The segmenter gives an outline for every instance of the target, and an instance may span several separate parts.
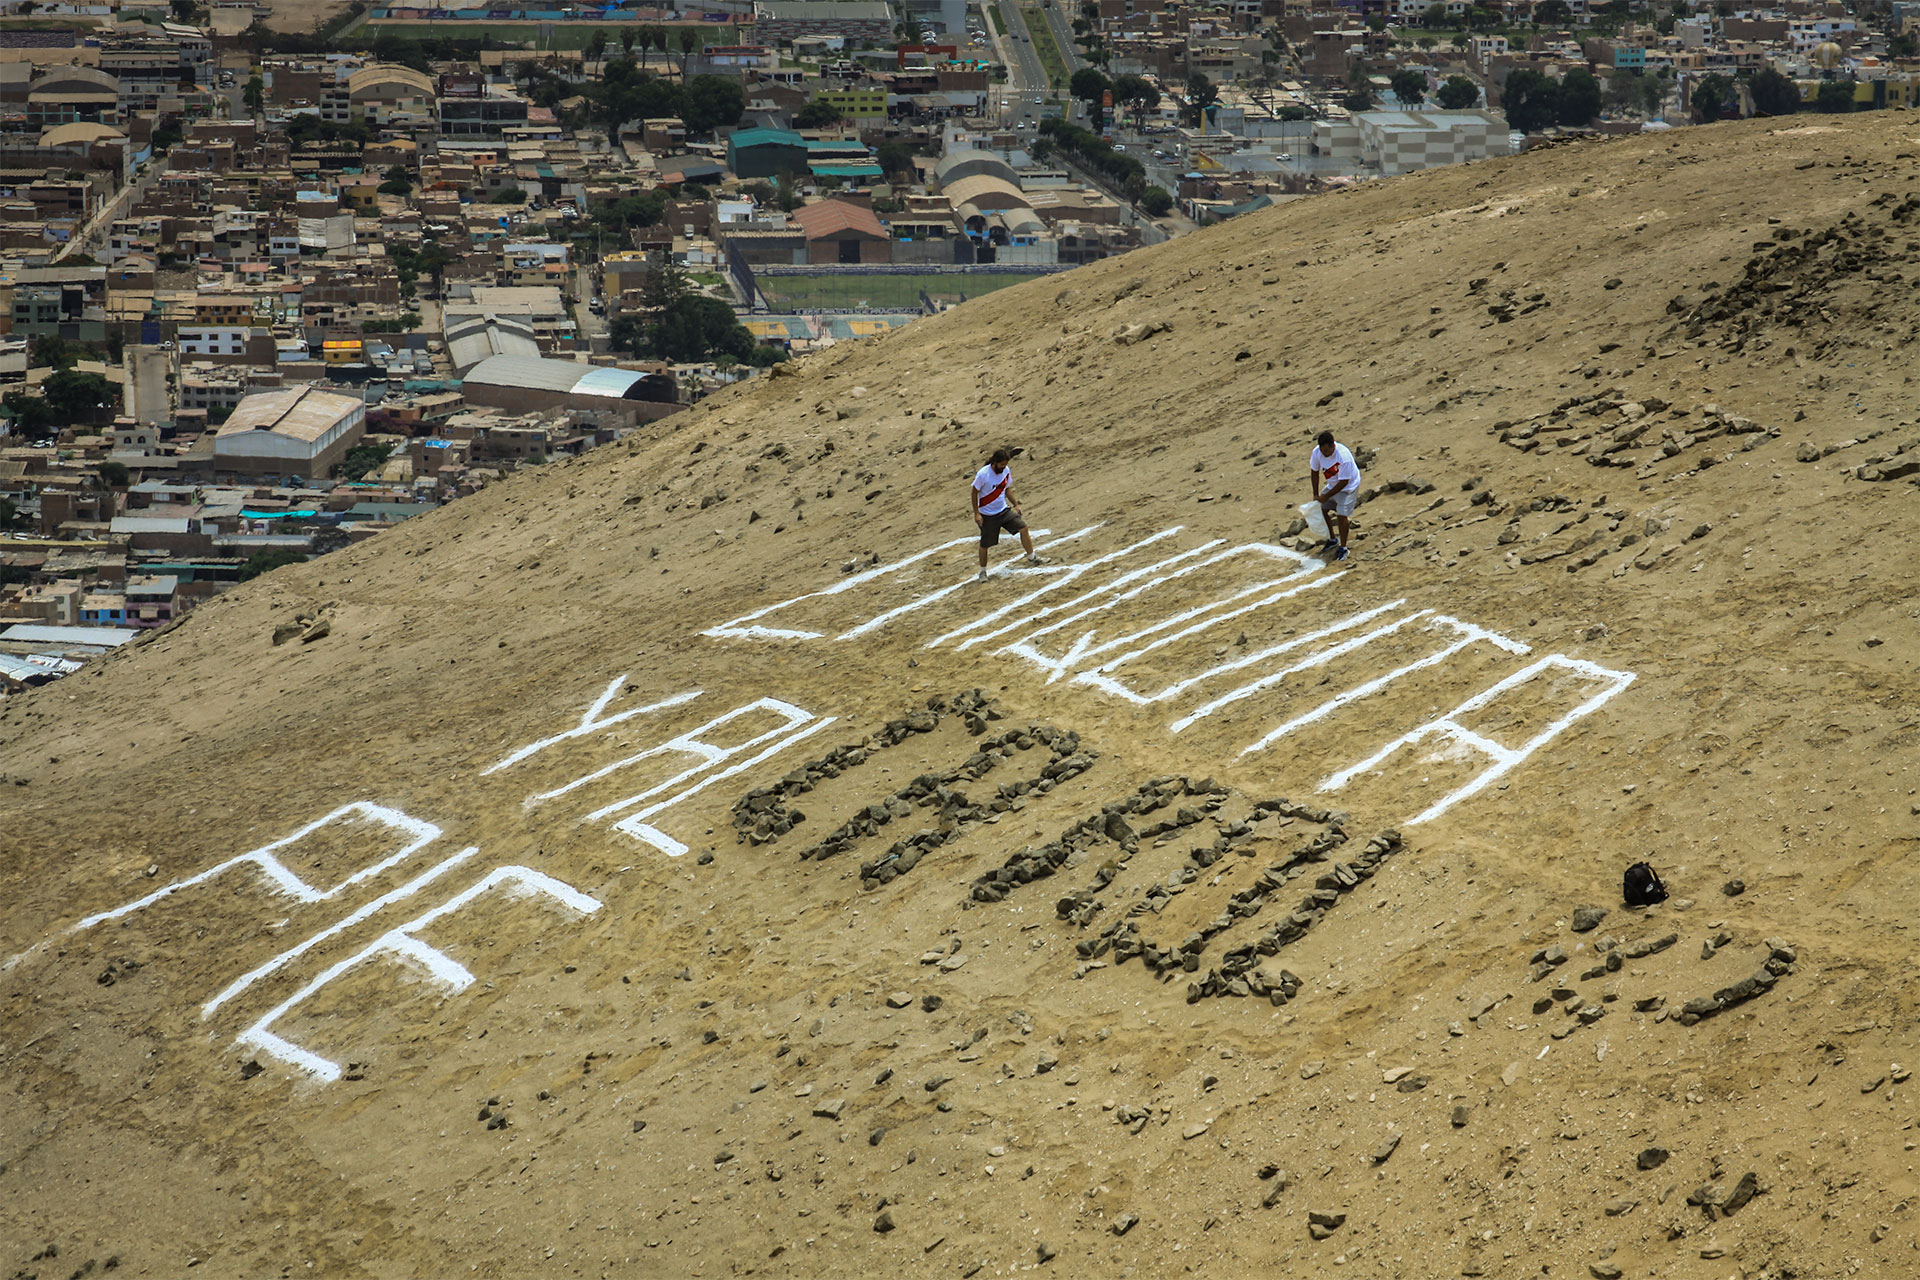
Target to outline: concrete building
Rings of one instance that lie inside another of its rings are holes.
[[[834,38],[850,42],[869,41],[877,44],[891,41],[894,36],[892,11],[885,0],[760,0],[754,6],[754,34],[759,41],[771,44],[812,36]]]
[[[845,200],[829,199],[801,207],[791,215],[800,228],[806,241],[806,261],[810,264],[886,264],[891,262],[891,237],[871,208]]]
[[[570,409],[610,411],[637,421],[650,421],[679,409],[677,384],[670,373],[645,373],[633,370],[593,366],[574,361],[499,355],[485,359],[464,374],[461,391],[469,405],[497,408],[518,414]]]
[[[1311,134],[1312,154],[1373,168],[1380,176],[1390,176],[1509,153],[1510,147],[1508,123],[1500,113],[1485,110],[1357,113],[1348,120],[1315,121]]]
[[[737,131],[729,137],[727,147],[727,167],[741,180],[777,178],[782,172],[798,174],[807,172],[809,160],[806,144],[799,134],[780,129],[758,128]]]
[[[359,398],[322,392],[308,385],[298,388],[249,396],[242,400],[214,438],[212,463],[217,472],[257,476],[295,476],[312,479],[325,478],[365,432],[366,405]]]

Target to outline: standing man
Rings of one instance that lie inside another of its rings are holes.
[[[1041,562],[1034,552],[1032,539],[1011,488],[1010,452],[999,448],[973,478],[970,491],[970,501],[973,517],[980,531],[977,581],[987,578],[988,550],[997,544],[1002,530],[1018,533],[1025,556],[1025,564],[1036,565]]]
[[[1348,544],[1352,515],[1356,506],[1361,473],[1347,445],[1337,443],[1331,431],[1321,431],[1309,460],[1313,498],[1321,504],[1331,535],[1322,548],[1322,552],[1331,552],[1333,561],[1345,561],[1350,555]]]

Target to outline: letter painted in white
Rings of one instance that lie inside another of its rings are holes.
[[[401,862],[442,834],[441,827],[412,817],[396,809],[363,801],[345,805],[283,838],[227,860],[190,877],[172,883],[128,904],[84,918],[72,928],[79,930],[132,913],[184,889],[201,884],[245,863],[256,868],[273,890],[305,903],[329,899],[342,891]],[[337,884],[323,889],[308,884],[280,860],[277,854],[325,826],[355,817],[394,829],[412,838],[396,852],[355,872]]]
[[[236,979],[201,1007],[203,1019],[208,1017],[224,1004],[239,995],[260,979],[282,968],[314,947],[360,923],[391,904],[408,898],[449,871],[466,863],[477,851],[477,846],[469,846],[386,894],[369,902],[339,921]]]
[[[560,881],[522,866],[509,865],[496,868],[479,882],[437,907],[381,936],[360,951],[323,971],[282,1003],[274,1007],[238,1037],[238,1043],[277,1057],[327,1083],[337,1080],[342,1072],[339,1065],[272,1032],[272,1025],[320,989],[360,965],[382,955],[414,965],[450,996],[473,984],[473,975],[450,956],[412,936],[499,885],[521,894],[543,894],[555,900],[563,910],[584,916],[600,909],[600,902]]]
[[[486,776],[511,766],[553,745],[609,728],[637,716],[683,704],[701,695],[701,690],[694,690],[602,718],[602,714],[625,683],[628,676],[624,673],[610,682],[606,689],[589,707],[576,727],[526,745],[483,770],[480,776]]]
[[[1432,615],[1423,629],[1449,628],[1456,633],[1454,639],[1436,651],[1355,686],[1279,726],[1242,750],[1241,755],[1264,749],[1281,738],[1387,686],[1409,674],[1441,664],[1476,642],[1485,641],[1510,654],[1523,655],[1531,651],[1528,645],[1446,615]],[[1176,732],[1219,708],[1281,681],[1288,675],[1320,664],[1393,633],[1432,611],[1420,610],[1367,634],[1336,645],[1302,663],[1232,691],[1196,710],[1174,724]]]
[[[1508,773],[1543,746],[1626,689],[1636,679],[1635,673],[1610,670],[1586,661],[1553,654],[1540,659],[1457,706],[1452,711],[1397,738],[1368,758],[1328,778],[1320,786],[1320,791],[1335,791],[1347,785],[1354,777],[1377,766],[1398,750],[1435,734],[1479,752],[1493,761],[1488,768],[1408,821],[1407,825],[1420,824],[1438,817]],[[1555,668],[1604,682],[1603,688],[1515,749],[1507,747],[1461,726],[1456,719],[1483,708],[1505,693]]]
[[[1137,645],[1148,636],[1179,627],[1217,609],[1224,609],[1250,597],[1260,596],[1322,568],[1321,563],[1280,547],[1256,543],[1233,546],[1196,559],[1190,559],[1219,545],[1217,540],[1130,574],[1061,607],[1061,612],[1085,601],[1088,606],[1032,631],[996,651],[1022,657],[1046,671],[1049,684],[1112,653]],[[1040,638],[1075,626],[1088,617],[1114,608],[1200,570],[1243,556],[1265,557],[1278,560],[1292,569],[1285,576],[1257,582],[1221,598],[1177,613],[1150,626],[1096,644],[1094,630],[1084,631],[1062,655],[1042,653],[1036,643]],[[986,637],[977,637],[959,646],[963,648]]]

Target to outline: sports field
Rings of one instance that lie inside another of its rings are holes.
[[[772,307],[802,310],[829,310],[852,307],[903,310],[919,310],[922,290],[936,303],[955,303],[1027,281],[1034,276],[1010,274],[972,275],[931,273],[922,275],[851,275],[845,274],[756,276],[756,282]]]

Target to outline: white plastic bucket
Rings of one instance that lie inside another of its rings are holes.
[[[1331,536],[1324,512],[1319,502],[1309,501],[1300,505],[1299,512],[1306,522],[1309,531],[1315,538],[1326,539]]]

